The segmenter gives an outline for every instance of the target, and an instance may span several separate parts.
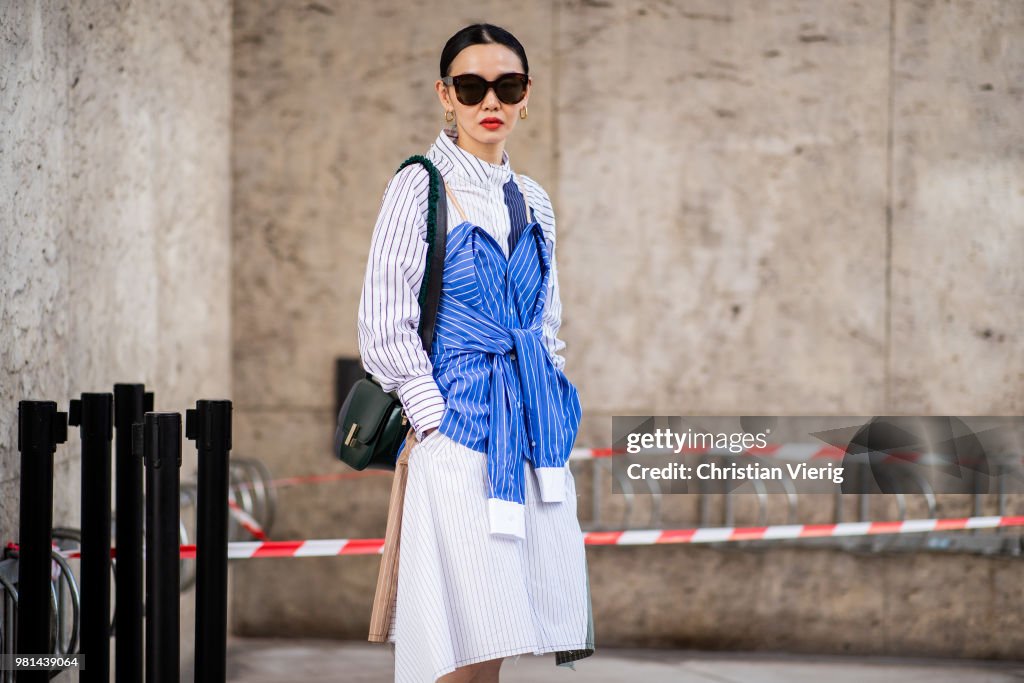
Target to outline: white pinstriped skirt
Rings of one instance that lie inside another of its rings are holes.
[[[488,533],[486,455],[456,442],[436,430],[410,452],[402,520],[395,613],[388,641],[395,643],[395,683],[434,683],[436,679],[467,664],[526,653],[540,654],[587,648],[588,606],[585,548],[577,515],[575,482],[567,463],[565,502],[542,503],[532,465],[527,463],[525,502],[526,540],[496,537]]]

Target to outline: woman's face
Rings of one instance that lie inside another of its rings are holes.
[[[507,104],[498,99],[492,87],[488,89],[483,100],[475,105],[464,105],[457,99],[454,85],[446,86],[440,79],[435,83],[439,98],[446,111],[454,111],[460,137],[466,135],[482,145],[490,145],[504,141],[515,126],[520,110],[526,107],[532,82],[532,77],[528,83],[526,94],[522,100],[515,104]],[[523,73],[523,67],[517,53],[502,44],[477,44],[468,47],[459,52],[451,64],[448,75],[476,74],[491,82],[506,73]],[[482,126],[481,122],[489,119],[497,119],[502,123],[493,129]]]

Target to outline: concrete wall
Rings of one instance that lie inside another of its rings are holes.
[[[155,394],[157,410],[183,411],[198,399],[230,397],[230,234],[229,230],[230,54],[230,14],[228,2],[113,3],[100,1],[74,3],[25,0],[0,4],[0,207],[0,368],[0,539],[17,539],[20,461],[17,447],[17,404],[22,399],[55,400],[62,411],[82,392],[111,391],[114,382],[144,382]],[[55,456],[54,524],[80,526],[79,434],[74,428]],[[183,596],[182,634],[191,634],[193,591]],[[182,477],[190,477],[195,469],[195,449],[185,447]],[[190,657],[192,637],[182,637],[183,659]]]
[[[431,85],[446,37],[466,23],[484,19],[510,28],[528,48],[535,87],[529,114],[508,146],[514,168],[544,183],[556,207],[568,375],[580,388],[585,414],[579,445],[605,445],[614,414],[1019,414],[1024,407],[1021,304],[1024,297],[1024,130],[1017,123],[1022,104],[1024,7],[996,0],[832,2],[615,1],[364,3],[321,0],[314,2],[85,3],[8,2],[0,17],[0,220],[0,534],[11,540],[17,531],[16,405],[23,398],[67,399],[121,381],[144,381],[157,392],[157,410],[183,410],[200,397],[235,397],[234,455],[262,458],[278,474],[345,472],[331,457],[334,357],[357,354],[355,316],[371,231],[384,187],[401,159],[425,151],[444,121]],[[971,556],[863,556],[815,548],[751,552],[682,547],[590,550],[598,645],[634,644],[1005,657],[1020,653],[1024,596],[1015,562]],[[232,613],[238,633],[364,638],[378,560],[355,558],[257,561],[236,565]],[[352,481],[281,491],[275,538],[382,536],[390,478],[371,474]],[[56,457],[55,523],[78,525],[78,443],[74,433]],[[678,497],[667,518],[686,524],[691,501]],[[946,588],[963,576],[972,577],[970,593]],[[183,476],[195,468],[187,448]]]
[[[535,83],[528,120],[520,123],[508,148],[515,170],[533,175],[549,190],[557,213],[568,376],[580,387],[585,413],[579,445],[605,445],[614,414],[1014,414],[1024,410],[1022,328],[1024,293],[1024,129],[1018,124],[1024,68],[1024,6],[992,0],[945,2],[688,1],[433,2],[417,5],[314,2],[235,4],[234,173],[236,452],[263,458],[282,474],[346,471],[329,456],[334,416],[332,360],[357,354],[355,317],[372,227],[387,178],[407,155],[424,152],[443,123],[432,86],[443,41],[466,22],[484,20],[508,27],[526,44]],[[1013,561],[967,556],[862,557],[831,550],[781,548],[760,554],[689,548],[597,549],[590,551],[599,644],[641,644],[1006,657],[1019,652],[1023,597]],[[239,634],[307,634],[364,639],[378,560],[353,558],[240,564],[235,617]],[[279,538],[383,536],[389,477],[370,475],[355,481],[280,491]],[[933,597],[962,573],[984,576],[973,593]],[[691,501],[678,499],[667,516],[682,523]],[[943,500],[942,512],[964,513],[965,505]]]

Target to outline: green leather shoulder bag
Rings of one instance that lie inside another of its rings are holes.
[[[367,371],[365,378],[358,380],[351,388],[339,412],[334,440],[334,452],[336,457],[356,470],[373,469],[393,470],[409,429],[403,405],[395,392],[385,392],[379,383]],[[419,294],[419,303],[421,312],[418,329],[424,349],[430,355],[442,282],[447,232],[447,204],[442,176],[435,166],[425,156],[415,155],[403,162],[398,171],[411,164],[418,163],[424,166],[430,174],[426,240],[428,244],[425,270]]]

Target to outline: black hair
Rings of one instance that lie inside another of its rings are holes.
[[[477,23],[465,27],[453,35],[447,42],[441,54],[440,63],[440,74],[442,78],[449,75],[451,64],[457,55],[468,46],[479,44],[501,44],[513,50],[519,57],[525,74],[529,74],[528,61],[523,46],[511,33],[500,27],[487,23]]]

